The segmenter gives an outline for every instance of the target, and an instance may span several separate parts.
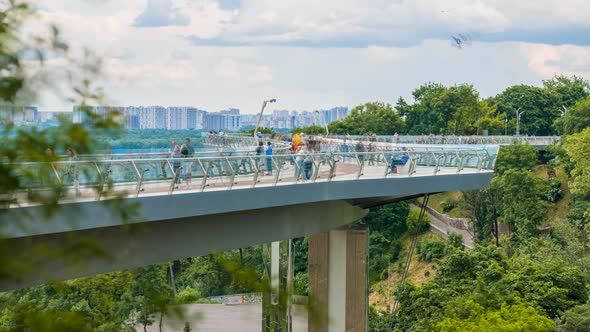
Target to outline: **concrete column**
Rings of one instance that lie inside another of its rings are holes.
[[[263,246],[264,254],[267,260],[268,282],[268,289],[263,295],[262,328],[262,332],[290,332],[292,328],[291,307],[293,261],[292,240],[272,242]]]
[[[366,331],[367,325],[367,265],[368,243],[368,229],[356,229],[334,230],[324,233],[312,235],[309,240],[309,257],[308,261],[310,310],[308,325],[308,332],[339,332]]]

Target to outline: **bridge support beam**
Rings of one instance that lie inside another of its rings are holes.
[[[309,255],[308,262],[310,311],[308,317],[308,332],[366,331],[368,310],[367,303],[367,266],[368,244],[368,228],[356,228],[354,229],[332,230],[328,232],[312,235],[309,239]]]

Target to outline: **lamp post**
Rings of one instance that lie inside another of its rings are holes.
[[[265,108],[268,103],[272,103],[276,102],[276,99],[272,98],[274,99],[264,100],[262,106],[261,111],[257,120],[257,122],[255,127],[254,134],[253,132],[255,138],[257,137],[258,129],[263,113],[263,112]]]
[[[567,114],[567,109],[566,107],[562,105],[563,110],[559,110],[561,114],[562,119],[563,117],[562,123],[563,121],[563,130],[562,135],[566,134],[565,133],[566,124],[565,122],[565,118]]]
[[[526,111],[520,111],[521,108],[519,108],[516,112],[517,123],[516,126],[516,132],[515,134],[516,136],[520,136],[520,123],[521,115]]]
[[[481,110],[478,114],[477,130],[477,131],[476,135],[478,136],[480,135],[479,131],[480,133],[480,124]]]
[[[318,115],[322,120],[324,127],[326,131],[326,136],[329,135],[329,131],[324,117],[322,115],[318,110],[313,111],[318,114]]]
[[[507,115],[505,118],[505,136],[507,136],[507,124],[508,120],[507,119]]]

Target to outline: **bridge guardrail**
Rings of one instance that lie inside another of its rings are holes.
[[[560,136],[458,136],[452,135],[448,136],[438,135],[433,136],[407,135],[382,135],[378,136],[360,135],[332,135],[325,138],[330,138],[348,141],[359,141],[404,144],[484,144],[495,145],[499,144],[503,145],[515,143],[527,143],[533,145],[551,145],[560,140]]]
[[[45,192],[60,192],[61,200],[99,200],[118,195],[132,196],[173,194],[179,191],[188,192],[198,192],[267,186],[275,186],[338,181],[452,174],[467,172],[493,171],[498,147],[472,148],[435,146],[382,148],[378,151],[364,152],[341,152],[341,145],[325,143],[318,151],[294,154],[255,155],[251,153],[235,154],[220,154],[216,156],[199,156],[191,158],[178,158],[143,156],[125,159],[104,159],[69,161],[59,161],[47,163],[25,162],[16,164],[15,170],[26,190],[16,194],[10,206],[26,204],[28,195],[41,195]]]

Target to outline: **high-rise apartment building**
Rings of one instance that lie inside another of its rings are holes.
[[[33,106],[0,106],[0,120],[8,121],[18,126],[34,125],[37,123],[38,115],[38,111],[37,107]]]
[[[238,131],[241,127],[241,118],[239,109],[229,109],[218,112],[212,113],[206,113],[203,118],[203,129],[207,130],[222,131]]]
[[[188,129],[188,117],[187,113],[188,107],[168,107],[167,109],[168,129],[175,130]]]

